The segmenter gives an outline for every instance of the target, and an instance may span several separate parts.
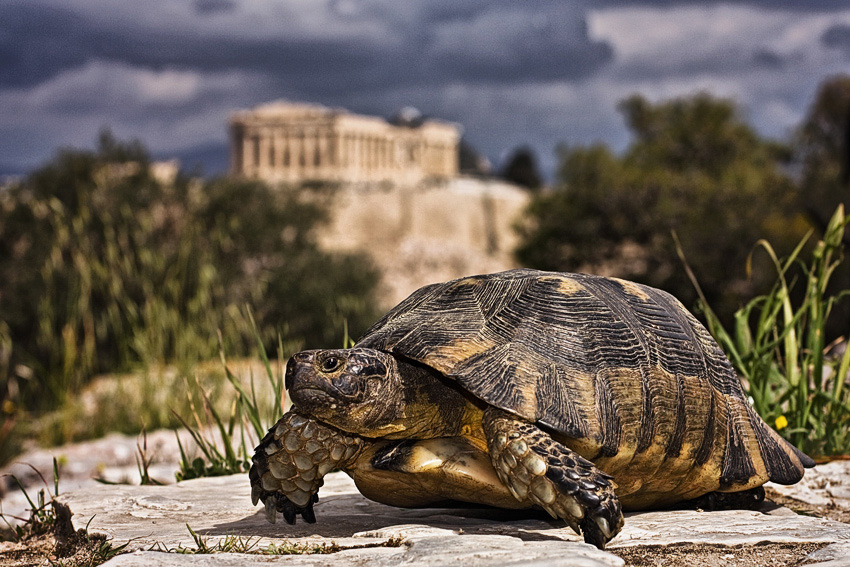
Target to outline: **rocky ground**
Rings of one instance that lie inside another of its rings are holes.
[[[40,469],[52,491],[51,464],[54,453],[64,464],[60,476],[60,500],[71,508],[76,529],[89,525],[88,534],[105,534],[113,547],[127,545],[106,566],[191,565],[253,566],[271,562],[321,566],[352,565],[389,566],[415,564],[419,566],[462,564],[466,567],[498,565],[591,566],[741,565],[745,567],[799,565],[826,567],[850,566],[850,468],[848,461],[828,463],[809,472],[805,481],[793,487],[769,486],[769,502],[759,511],[708,512],[684,510],[628,513],[625,527],[604,552],[587,545],[569,529],[543,515],[513,513],[476,508],[405,510],[385,506],[363,499],[345,474],[330,474],[316,506],[317,524],[268,524],[260,507],[251,506],[247,475],[194,480],[165,486],[105,485],[90,480],[95,474],[112,480],[138,482],[136,439],[113,435],[103,440],[26,454],[19,459]],[[0,565],[39,565],[54,551],[50,536],[19,544],[5,543],[0,548]],[[172,431],[148,434],[148,452],[160,462],[152,469],[153,477],[172,482],[178,447]],[[20,463],[8,469],[37,491],[43,480]],[[79,566],[98,556],[102,540],[96,540],[74,560]],[[6,515],[21,506],[16,489],[2,495]],[[213,554],[184,553],[200,551],[224,551]]]

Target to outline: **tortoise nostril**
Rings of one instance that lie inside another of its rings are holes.
[[[296,372],[299,366],[310,362],[313,357],[313,353],[309,352],[300,352],[293,355],[287,362],[284,375],[284,383],[285,389],[289,390],[292,388]]]

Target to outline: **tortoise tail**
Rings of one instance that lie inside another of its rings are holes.
[[[803,477],[805,469],[814,467],[816,463],[796,447],[782,437],[770,427],[750,409],[753,418],[752,422],[757,430],[757,440],[766,470],[769,476],[769,480],[778,484],[790,485],[800,481]]]

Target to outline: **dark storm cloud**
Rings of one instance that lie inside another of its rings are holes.
[[[259,40],[209,37],[190,37],[164,31],[105,29],[68,10],[22,4],[0,5],[0,71],[0,83],[4,88],[32,86],[50,78],[62,71],[95,60],[113,61],[155,69],[170,67],[209,71],[233,69],[261,71],[272,74],[283,74],[307,84],[311,82],[339,88],[340,84],[356,84],[358,76],[379,65],[382,56],[369,46],[355,45],[327,40],[310,41],[277,39]]]
[[[252,39],[249,35],[221,37],[168,30],[134,29],[125,22],[111,29],[70,10],[27,4],[3,4],[0,9],[0,80],[5,88],[33,86],[63,71],[96,59],[155,69],[170,67],[212,72],[226,70],[257,71],[300,86],[304,92],[319,96],[345,89],[357,90],[389,84],[400,86],[456,80],[510,83],[529,80],[582,77],[591,74],[611,58],[607,45],[589,40],[581,13],[573,9],[569,14],[556,7],[550,15],[510,9],[504,13],[512,19],[495,28],[487,28],[486,6],[453,8],[438,4],[414,15],[424,20],[409,20],[410,14],[384,14],[405,38],[403,42],[362,39],[304,38],[288,39],[285,32],[279,37]],[[195,10],[205,13],[234,9],[235,0],[194,0]]]
[[[761,69],[778,70],[786,66],[793,55],[784,56],[768,50],[759,49],[749,53],[742,53],[738,47],[730,47],[729,49],[700,55],[692,55],[688,58],[672,59],[664,62],[656,61],[635,62],[626,70],[622,72],[621,77],[635,80],[660,79],[664,77],[675,76],[685,79],[712,73],[731,75],[756,71]]]
[[[846,10],[846,4],[839,0],[713,0],[598,0],[597,6],[615,6],[619,7],[638,6],[652,6],[674,8],[678,7],[697,6],[703,7],[721,4],[735,6],[745,6],[770,10],[798,11],[807,13],[818,12],[832,12]]]
[[[51,154],[54,146],[87,143],[106,124],[118,133],[141,137],[155,152],[174,153],[208,161],[213,154],[225,155],[227,113],[281,97],[343,107],[356,112],[384,116],[405,105],[415,105],[428,114],[462,123],[471,141],[494,160],[506,149],[522,142],[534,145],[544,160],[558,142],[580,143],[602,141],[624,144],[627,137],[616,109],[617,101],[637,91],[655,99],[686,94],[696,87],[743,100],[772,131],[787,127],[801,112],[820,76],[841,71],[850,50],[850,13],[823,18],[823,12],[847,9],[847,3],[833,0],[481,0],[273,0],[145,0],[0,0],[0,130],[16,133],[0,141],[0,163],[33,163]]]
[[[26,4],[4,3],[0,5],[0,81],[2,88],[30,86],[51,77],[64,69],[84,63],[95,49],[109,40],[110,34],[90,27],[85,19],[67,10]]]
[[[224,12],[230,12],[234,10],[236,6],[235,0],[195,0],[194,3],[195,11],[199,14],[203,15]]]
[[[762,49],[755,52],[751,60],[755,67],[760,68],[778,69],[784,66],[785,62],[782,56],[772,51]]]
[[[446,79],[463,79],[470,82],[506,83],[566,79],[578,79],[592,74],[612,60],[612,50],[607,44],[589,39],[583,12],[573,7],[551,5],[537,11],[524,9],[518,10],[513,6],[488,11],[475,17],[444,19],[433,32],[429,65],[430,75],[439,77],[442,69]]]
[[[837,25],[828,29],[821,37],[821,41],[828,47],[842,49],[850,53],[850,26],[846,25]]]

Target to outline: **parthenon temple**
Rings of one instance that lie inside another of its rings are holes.
[[[360,182],[392,181],[403,183],[415,183],[428,178],[452,178],[458,175],[458,147],[460,136],[459,126],[449,122],[434,120],[418,120],[392,124],[381,118],[353,114],[345,110],[317,105],[277,101],[234,113],[230,119],[231,141],[231,168],[233,174],[275,182],[327,181]]]

